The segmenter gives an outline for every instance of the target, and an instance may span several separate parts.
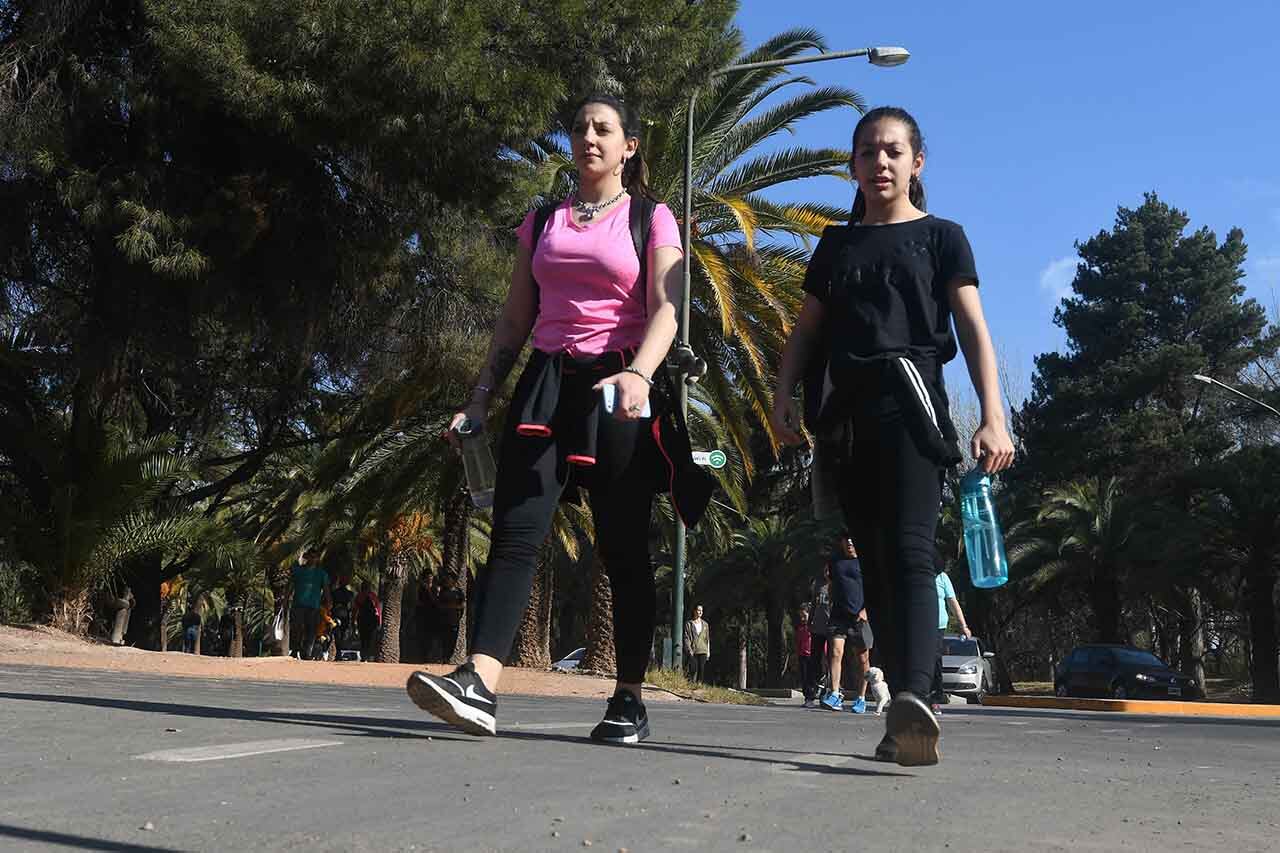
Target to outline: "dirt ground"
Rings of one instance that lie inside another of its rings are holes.
[[[83,639],[48,627],[22,627],[0,626],[0,663],[135,672],[191,677],[401,687],[411,672],[422,669],[441,674],[451,669],[443,665],[302,661],[287,657],[264,657],[234,658],[190,655],[179,652],[156,652],[127,647],[115,647]],[[509,668],[505,670],[498,691],[510,695],[580,697],[605,699],[612,693],[614,682],[611,678],[525,669]],[[678,697],[657,689],[646,691],[645,701],[683,701]]]

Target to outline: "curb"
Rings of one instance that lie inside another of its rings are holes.
[[[1271,719],[1280,720],[1280,705],[1262,705],[1250,704],[1146,700],[1126,700],[1048,697],[1044,696],[988,696],[983,697],[981,705],[989,707],[1025,708],[1129,713],[1195,717],[1226,717]]]

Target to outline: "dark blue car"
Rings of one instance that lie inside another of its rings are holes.
[[[1176,672],[1152,653],[1129,646],[1114,644],[1096,644],[1076,647],[1069,657],[1059,665],[1055,677],[1055,694],[1061,697],[1092,696],[1119,699],[1161,699],[1186,700],[1203,698],[1203,689],[1195,679]]]

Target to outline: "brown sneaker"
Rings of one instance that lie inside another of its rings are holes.
[[[895,697],[888,708],[885,740],[890,740],[896,745],[895,762],[901,766],[925,766],[937,764],[940,759],[938,747],[940,728],[937,720],[928,706],[913,694],[902,692]],[[881,750],[877,747],[877,758]]]

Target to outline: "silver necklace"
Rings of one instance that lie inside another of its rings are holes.
[[[627,192],[624,187],[618,194],[606,201],[594,204],[583,201],[575,194],[574,198],[573,207],[580,214],[582,221],[590,221],[601,211],[618,201]]]

